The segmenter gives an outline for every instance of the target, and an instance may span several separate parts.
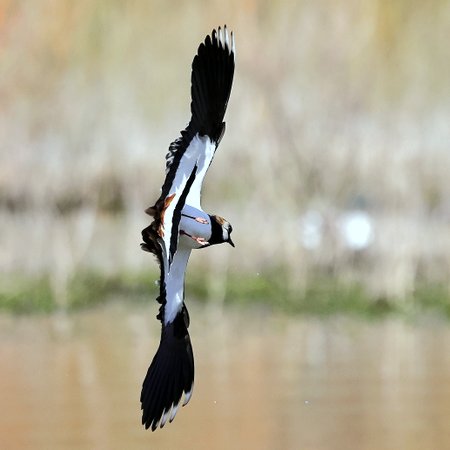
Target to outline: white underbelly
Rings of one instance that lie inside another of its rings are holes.
[[[182,245],[191,248],[200,248],[203,246],[202,242],[207,242],[211,236],[211,225],[209,216],[203,211],[188,205],[184,205],[180,222],[180,245]]]

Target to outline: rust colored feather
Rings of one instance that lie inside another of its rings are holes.
[[[174,198],[176,194],[175,193],[165,198],[167,199],[164,200],[164,205],[160,214],[159,220],[160,222],[158,230],[158,233],[160,237],[164,237],[164,219],[165,213],[167,209],[170,205]]]

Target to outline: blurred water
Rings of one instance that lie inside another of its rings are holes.
[[[140,306],[125,307],[124,302],[67,316],[0,317],[0,397],[2,401],[0,416],[0,447],[7,449],[122,449],[126,448],[259,449],[450,449],[450,329],[448,324],[430,323],[414,325],[393,319],[371,322],[343,318],[325,319],[273,316],[258,310],[227,310],[223,313],[202,310],[199,306],[191,306],[191,332],[196,360],[196,384],[190,404],[179,411],[174,423],[152,433],[140,427],[139,395],[141,382],[157,344],[159,329],[154,316],[155,308]]]

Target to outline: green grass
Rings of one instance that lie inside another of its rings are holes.
[[[407,301],[400,301],[396,299],[375,299],[358,283],[344,283],[331,278],[318,278],[310,282],[302,289],[292,287],[281,271],[274,271],[264,276],[252,276],[239,274],[229,274],[225,296],[225,304],[244,305],[260,304],[271,309],[291,314],[331,315],[339,313],[370,317],[374,317],[391,313],[400,314],[411,314],[411,307],[404,305],[413,305],[413,314],[419,314],[425,311],[435,312],[450,319],[450,293],[446,287],[438,284],[418,286]],[[46,313],[62,308],[72,310],[87,308],[116,299],[126,302],[152,302],[158,294],[158,289],[154,282],[157,277],[156,273],[131,273],[112,276],[105,276],[98,273],[85,271],[77,274],[68,283],[67,294],[64,302],[55,298],[49,278],[45,277],[34,279],[19,277],[2,281],[0,292],[0,310],[19,314],[40,312]],[[186,282],[187,298],[205,302],[209,301],[208,281],[204,275],[189,275]]]
[[[140,301],[144,299],[148,299],[148,295],[157,296],[157,288],[153,282],[157,275],[153,277],[148,274],[123,274],[115,276],[103,276],[97,273],[91,272],[82,272],[74,277],[69,284],[68,295],[68,309],[79,309],[106,302],[113,297],[116,298],[122,298],[126,301]]]
[[[15,278],[10,278],[2,281],[0,289],[0,310],[17,313],[40,312],[49,312],[53,310],[55,306],[51,289],[50,284],[47,278],[43,277],[35,279],[31,279],[20,277]]]
[[[435,311],[449,318],[450,318],[450,293],[449,288],[441,284],[420,283],[416,288],[412,296],[413,298],[415,308],[420,310]]]
[[[63,301],[54,297],[49,277],[43,277],[36,279],[30,279],[22,277],[18,277],[7,283],[2,283],[0,290],[0,310],[16,313],[49,312],[62,308],[69,310],[73,310],[90,307],[106,302],[113,298],[122,298],[126,301],[147,301],[149,296],[156,297],[157,289],[153,281],[156,277],[140,274],[123,274],[119,276],[106,276],[93,272],[84,271],[77,274],[68,283],[66,299]]]
[[[362,315],[378,315],[393,310],[393,306],[379,302],[372,298],[361,285],[340,282],[331,278],[318,278],[309,282],[303,289],[291,287],[288,279],[275,273],[265,277],[235,277],[230,283],[227,290],[226,301],[239,303],[243,304],[261,302],[270,307],[288,313],[302,313],[318,315],[327,315],[337,313],[348,313]]]

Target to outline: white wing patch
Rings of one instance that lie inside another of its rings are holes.
[[[164,323],[167,324],[173,321],[182,307],[184,299],[184,281],[186,268],[191,251],[189,248],[178,248],[168,272],[165,277],[166,297],[166,303],[164,307]]]
[[[207,136],[199,136],[198,134],[192,139],[191,145],[195,142],[195,146],[198,150],[197,170],[195,178],[186,200],[186,204],[201,210],[200,199],[201,201],[201,189],[204,178],[213,158],[217,147],[216,143]]]

